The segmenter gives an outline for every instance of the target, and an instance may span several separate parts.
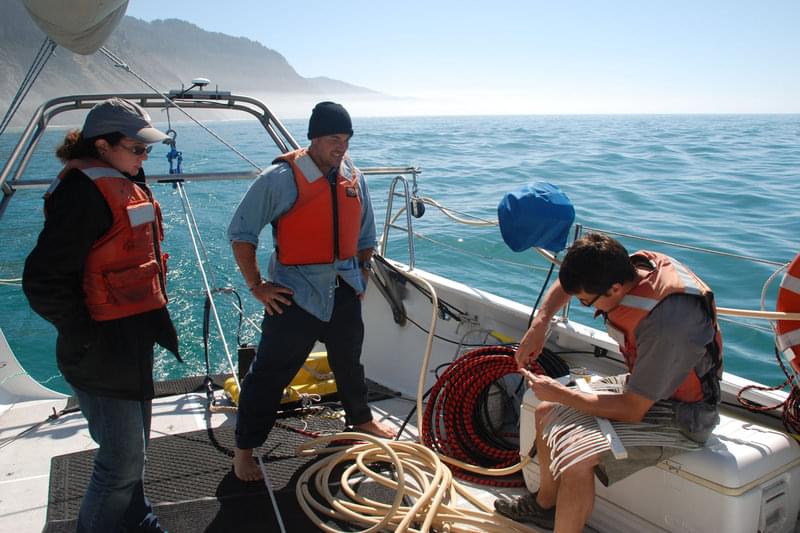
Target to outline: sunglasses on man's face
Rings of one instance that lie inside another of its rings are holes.
[[[119,146],[137,156],[140,156],[145,153],[149,154],[152,149],[152,145],[141,145],[127,146],[120,143]]]
[[[590,307],[596,303],[601,297],[606,296],[610,289],[609,289],[597,294],[595,297],[588,301],[585,300],[581,298],[577,298],[581,304],[582,305],[586,307]]]

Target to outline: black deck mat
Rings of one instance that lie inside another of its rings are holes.
[[[155,397],[157,398],[194,392],[202,392],[204,389],[204,382],[205,378],[202,376],[192,376],[172,380],[155,382],[154,387]],[[211,377],[214,389],[221,389],[224,385],[224,381],[231,375],[227,374],[217,374],[209,377]]]
[[[268,493],[262,482],[241,483],[232,472],[231,460],[234,443],[234,427],[223,427],[212,431],[204,430],[152,439],[149,446],[145,478],[145,490],[163,526],[172,533],[207,532],[276,532],[280,531]],[[285,416],[279,419],[264,445],[255,451],[263,459],[287,531],[294,532],[316,531],[314,525],[305,515],[296,500],[295,486],[300,474],[315,459],[295,457],[297,445],[312,439],[315,433],[334,433],[344,430],[343,420],[317,417],[302,418]],[[52,458],[45,533],[75,532],[78,510],[92,471],[95,449]],[[156,384],[157,397],[203,391],[203,377],[191,377]],[[368,380],[369,402],[399,396],[396,392]],[[373,498],[390,502],[392,495],[381,495],[381,488],[368,488]],[[217,375],[213,377],[214,388],[221,388],[227,375]],[[346,524],[327,521],[333,526],[344,531],[352,529]],[[324,398],[330,401],[336,398],[335,394]]]
[[[373,402],[387,399],[400,397],[402,393],[400,393],[373,381],[366,379],[368,390],[368,402]]]
[[[232,473],[230,456],[234,443],[233,427],[216,428],[211,435],[205,430],[153,439],[150,444],[145,479],[145,492],[153,504],[163,526],[173,533],[204,531],[238,531],[266,531],[279,530],[265,486],[262,482],[246,483],[238,481]],[[296,446],[313,437],[281,426],[289,426],[303,431],[307,421],[307,432],[338,432],[344,428],[342,421],[314,417],[306,419],[288,418],[279,420],[266,443],[256,451],[263,459],[288,531],[313,531],[314,527],[302,512],[293,493],[296,480],[305,467],[314,459],[295,457]],[[46,532],[74,531],[77,513],[93,467],[94,450],[52,458]]]

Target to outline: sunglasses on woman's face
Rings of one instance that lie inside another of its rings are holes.
[[[120,142],[119,146],[137,156],[140,156],[145,153],[149,154],[152,149],[152,145],[141,145],[127,146],[121,143]]]

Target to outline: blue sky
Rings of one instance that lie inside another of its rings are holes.
[[[752,1],[539,1],[405,0],[401,2],[305,0],[289,11],[290,3],[277,4],[260,0],[195,1],[189,4],[159,0],[131,0],[127,14],[142,19],[181,18],[208,30],[253,39],[281,53],[302,77],[326,76],[404,98],[408,114],[445,113],[472,114],[521,113],[800,113],[800,0]]]

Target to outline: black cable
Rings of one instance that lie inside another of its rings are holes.
[[[595,355],[595,351],[581,350],[562,350],[558,351],[552,351],[552,353],[556,355],[567,354],[574,354],[579,355],[583,354],[590,355]]]
[[[602,352],[592,351],[570,350],[554,351],[553,353],[557,355],[566,354],[571,354],[582,355],[580,354],[591,355],[596,358],[605,359],[618,363],[625,365],[624,359],[621,359],[607,355],[607,350],[602,350]]]
[[[209,333],[210,307],[211,301],[209,296],[207,294],[204,304],[204,310],[202,328],[202,335],[203,343],[206,374],[206,378],[209,378],[211,373],[210,369],[209,350]]]
[[[551,262],[551,264],[545,280],[535,302],[528,320],[527,329],[529,329],[533,321],[536,309],[537,309],[546,289],[547,285],[554,270],[555,264]]]
[[[207,294],[204,303],[204,309],[202,329],[204,354],[206,370],[206,378],[209,379],[211,372],[210,368],[209,349],[210,319],[210,310],[211,302],[210,295]],[[241,347],[241,333],[243,321],[243,307],[241,298],[238,292],[233,287],[226,287],[222,288],[216,288],[211,290],[212,294],[214,293],[231,294],[235,295],[238,301],[238,323],[236,337],[236,345]]]
[[[392,265],[384,258],[377,254],[373,255],[373,259],[379,262],[388,269],[399,275],[418,290],[422,294],[428,298],[432,302],[433,298],[426,288],[417,282],[412,278],[405,276],[403,272]],[[439,310],[440,314],[451,317],[460,322],[462,315],[463,317],[466,313],[443,299],[439,298],[438,300]]]
[[[569,366],[557,353],[545,348],[544,348],[536,361],[540,364],[549,377],[556,378],[562,377],[570,374],[570,370]]]
[[[478,398],[477,408],[473,417],[473,424],[477,433],[483,441],[488,443],[493,447],[499,449],[510,450],[518,448],[518,443],[510,441],[497,431],[501,428],[492,423],[489,407],[489,394],[491,387],[487,387],[480,394]],[[519,414],[514,407],[519,394],[513,394],[506,390],[504,386],[494,382],[501,391],[500,398],[500,402],[504,405],[500,408],[502,413],[509,412],[513,412],[516,416],[517,422],[519,418]]]
[[[417,405],[415,401],[413,406],[409,413],[403,422],[394,438],[395,441],[398,441],[417,409]],[[423,402],[430,394],[432,388],[429,388],[423,395]],[[418,428],[418,431],[421,431],[421,428]]]
[[[434,334],[433,337],[444,342],[460,346],[472,348],[473,347],[478,347],[489,346],[491,344],[481,343],[472,344],[470,343],[465,343],[458,341],[450,339]],[[429,333],[429,330],[419,324],[407,316],[406,319],[419,329],[425,333]],[[496,343],[491,345],[497,345],[510,346],[516,343],[498,344]]]
[[[779,365],[786,378],[784,382],[777,386],[769,387],[755,384],[746,386],[740,389],[737,395],[737,400],[747,409],[754,412],[763,412],[782,408],[781,417],[784,427],[789,434],[793,436],[796,440],[800,441],[800,384],[796,376],[786,368],[781,357],[781,353],[776,344],[774,349],[776,358]],[[770,406],[764,406],[747,399],[743,395],[744,392],[751,389],[762,391],[774,391],[782,389],[789,384],[790,389],[786,400],[778,404]]]

